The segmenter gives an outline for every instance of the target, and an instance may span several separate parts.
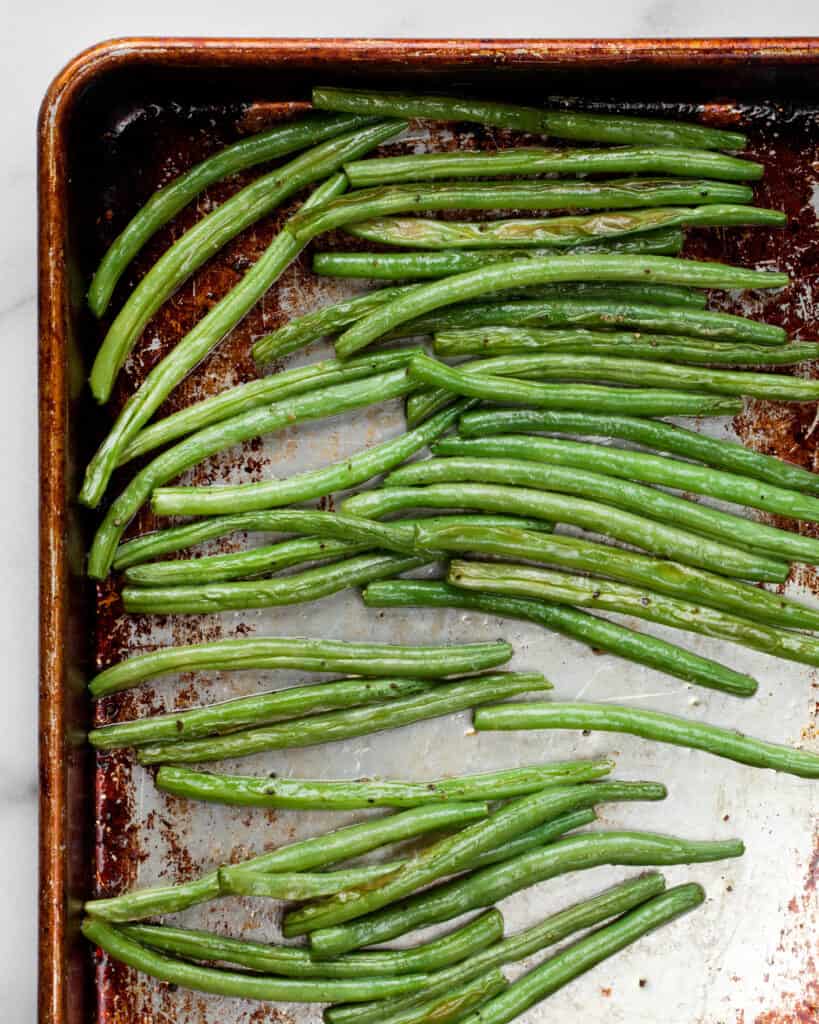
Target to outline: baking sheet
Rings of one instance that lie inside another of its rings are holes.
[[[663,780],[670,797],[661,804],[605,806],[598,827],[656,830],[702,839],[741,836],[749,848],[743,860],[665,869],[669,883],[698,879],[708,890],[706,907],[628,949],[520,1018],[526,1024],[573,1019],[676,1024],[771,1024],[819,1020],[815,957],[819,858],[815,789],[810,783],[616,735],[563,733],[473,734],[466,713],[392,732],[304,750],[280,751],[224,764],[225,771],[314,777],[380,776],[419,779],[573,757],[614,755],[618,777]],[[816,671],[705,638],[685,636],[684,645],[758,677],[759,696],[744,702],[684,684],[525,624],[457,611],[366,610],[352,591],[304,606],[208,616],[132,617],[121,615],[113,583],[98,587],[97,660],[100,667],[153,646],[252,633],[411,643],[449,642],[507,637],[516,649],[511,668],[542,671],[555,683],[554,698],[634,703],[740,729],[772,740],[816,746]],[[149,773],[120,752],[98,757],[96,870],[99,895],[127,888],[187,880],[219,864],[360,819],[362,813],[267,812],[190,803],[156,793]],[[706,113],[712,124],[741,121],[751,129],[752,150],[768,167],[756,201],[788,210],[793,223],[781,234],[752,230],[690,232],[687,254],[790,270],[796,282],[787,293],[741,305],[737,296],[716,297],[714,305],[786,323],[798,338],[815,337],[819,133],[815,111],[715,103]],[[145,195],[243,130],[258,130],[286,111],[272,103],[249,107],[128,110],[109,125],[97,209],[87,211],[99,252]],[[404,423],[398,402],[278,433],[222,455],[189,474],[189,481],[222,483],[286,475],[335,460],[400,432]],[[98,966],[99,1020],[118,1024],[319,1022],[319,1008],[226,1000],[160,985],[102,958]],[[358,290],[364,286],[312,277],[307,254],[288,270],[266,299],[171,399],[169,410],[252,376],[248,342],[289,318]],[[244,234],[186,284],[148,327],[118,386],[117,401],[121,402],[154,363],[263,250],[292,204]],[[99,709],[99,722],[243,695],[305,679],[300,673],[243,672],[185,674],[108,699]],[[697,425],[718,436],[741,435],[749,444],[813,466],[812,406],[798,411],[754,402],[735,423],[719,420]],[[549,881],[501,903],[511,932],[637,871],[600,868]],[[173,916],[175,922],[261,940],[277,941],[282,904],[267,900],[230,898]],[[212,188],[148,245],[113,306],[174,236],[250,178],[242,175]],[[414,151],[472,145],[489,148],[505,144],[504,132],[442,129],[413,124],[401,147]],[[814,575],[804,570],[788,583],[787,593],[816,605]],[[286,365],[325,357],[328,347],[318,343]],[[256,535],[219,543],[219,550],[267,541]],[[675,640],[681,634],[621,618],[626,623]],[[124,165],[139,153],[136,178]],[[151,527],[150,514],[142,513],[138,529]]]

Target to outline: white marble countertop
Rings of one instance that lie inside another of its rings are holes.
[[[741,0],[717,4],[707,0],[634,0],[618,4],[587,0],[567,5],[534,4],[529,0],[509,0],[501,5],[463,0],[444,3],[420,0],[400,5],[349,0],[342,4],[314,0],[308,11],[251,0],[236,0],[222,8],[186,0],[141,0],[137,5],[108,0],[77,0],[60,5],[4,2],[0,43],[0,140],[0,379],[4,388],[0,419],[0,535],[3,539],[0,632],[5,669],[3,695],[4,740],[0,746],[0,925],[0,1016],[9,1024],[35,1021],[36,957],[37,674],[36,489],[35,154],[34,136],[37,107],[50,79],[67,60],[83,48],[102,39],[121,35],[332,36],[500,37],[817,35],[817,24],[804,0]]]

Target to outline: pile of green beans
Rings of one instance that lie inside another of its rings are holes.
[[[609,612],[720,639],[803,664],[819,667],[819,611],[754,584],[786,582],[793,560],[819,565],[819,539],[696,501],[691,495],[819,524],[819,477],[805,468],[656,419],[671,416],[728,416],[742,412],[743,400],[818,402],[817,381],[763,368],[797,366],[819,358],[819,343],[790,341],[783,327],[706,308],[706,291],[782,288],[788,275],[681,258],[687,227],[782,228],[786,214],[751,205],[763,165],[726,152],[744,147],[744,135],[700,125],[437,96],[317,87],[312,117],[236,141],[155,193],[112,243],[91,283],[87,303],[98,318],[146,241],[212,182],[303,148],[304,152],[256,178],[183,233],[137,284],[113,319],[90,372],[91,391],[102,403],[150,318],[186,279],[241,232],[303,188],[316,186],[244,277],[146,375],[88,465],[79,501],[97,507],[116,468],[150,454],[105,512],[88,556],[90,578],[122,572],[121,602],[127,613],[204,614],[302,603],[360,586],[366,608],[451,608],[525,621],[693,684],[745,699],[757,692],[756,678],[605,617]],[[189,881],[89,900],[81,932],[107,955],[168,984],[261,1001],[329,1002],[325,1024],[503,1024],[651,930],[702,904],[704,891],[693,882],[668,890],[657,872],[634,878],[509,936],[493,903],[535,884],[600,865],[692,864],[743,856],[741,840],[695,841],[645,832],[585,831],[602,802],[664,799],[663,783],[611,780],[608,758],[547,762],[434,780],[310,778],[206,770],[210,762],[345,740],[468,711],[477,731],[539,729],[620,732],[810,779],[819,778],[819,754],[642,708],[545,700],[552,685],[542,674],[503,670],[514,652],[506,641],[417,646],[244,635],[149,651],[98,671],[87,686],[97,700],[174,672],[285,669],[330,678],[128,721],[104,704],[88,740],[100,752],[130,748],[174,809],[176,799],[287,812],[383,810],[386,814],[214,868]],[[328,337],[337,356],[241,383],[151,422],[172,391],[243,319],[312,240],[338,228],[356,240],[345,253],[336,237],[312,259],[316,274],[398,282],[306,313],[254,341],[252,357],[260,367]],[[176,477],[207,459],[264,435],[394,399],[406,399],[406,431],[334,463],[284,478],[227,486],[178,486]],[[593,144],[587,148],[520,148],[362,157],[407,129],[409,119],[432,117]],[[284,938],[307,936],[305,946],[275,945],[142,921],[233,895],[297,902],[281,915]],[[408,949],[364,950],[478,909],[480,916],[440,938]],[[275,534],[259,547],[164,560],[206,541],[258,533]],[[128,526],[148,501],[155,515],[204,517],[122,541]],[[501,970],[588,928],[596,928],[510,984]],[[394,346],[357,358],[368,345],[431,334],[433,349]],[[334,496],[385,475],[375,488],[351,495],[330,513]],[[589,531],[628,547],[552,531],[561,526]],[[386,847],[427,836],[421,849]],[[361,242],[406,250],[358,251]],[[413,508],[434,514],[384,520]],[[498,214],[497,219],[469,219],[468,210]],[[424,566],[424,579],[397,578]]]
[[[371,1024],[418,1006],[439,992],[444,992],[453,985],[461,985],[491,969],[522,960],[581,930],[591,927],[642,904],[665,891],[665,879],[659,873],[649,873],[616,885],[592,898],[553,914],[538,923],[484,949],[467,962],[460,961],[455,969],[442,970],[430,982],[431,991],[390,999],[377,1006],[373,1004],[331,1008],[327,1013],[328,1024]]]
[[[524,888],[571,871],[583,870],[603,864],[654,865],[707,862],[743,856],[744,846],[740,840],[710,841],[692,841],[657,834],[613,831],[586,833],[568,837],[551,844],[447,882],[440,883],[399,903],[351,921],[310,932],[310,948],[314,955],[326,958],[401,936],[418,928],[445,921],[473,909],[482,908]]]
[[[630,800],[662,800],[667,794],[664,786],[652,783],[604,782],[589,783],[581,786],[550,787],[507,804],[484,820],[430,846],[389,876],[349,887],[332,898],[291,911],[283,921],[283,933],[287,937],[327,930],[369,915],[400,900],[437,879],[462,871],[473,863],[475,856],[505,843],[557,816],[603,802]],[[345,951],[344,942],[315,944],[311,938],[313,948],[320,946],[322,955],[332,956]]]

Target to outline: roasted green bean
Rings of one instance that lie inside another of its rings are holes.
[[[533,702],[492,706],[475,714],[475,727],[480,730],[549,729],[597,730],[629,734],[654,741],[701,750],[753,767],[766,768],[807,778],[819,778],[819,754],[768,742],[746,736],[741,733],[659,712],[610,704]]]
[[[429,557],[412,557],[376,552],[356,556],[326,565],[310,568],[288,576],[185,586],[123,587],[121,596],[125,610],[132,613],[175,614],[200,614],[221,612],[226,610],[260,608],[311,602],[346,589],[417,568],[434,560]]]
[[[635,585],[648,587],[664,594],[742,615],[763,623],[794,629],[819,630],[819,610],[763,589],[679,563],[650,557],[639,553],[573,536],[540,534],[514,527],[495,527],[437,524],[427,526],[420,520],[418,532],[418,545],[430,550],[479,554],[530,561],[540,561],[566,569],[592,573]]]
[[[203,541],[236,533],[273,532],[279,520],[279,510],[272,510],[214,517],[189,524],[151,532],[119,545],[113,568],[120,569],[142,564],[157,556],[189,548]],[[284,545],[295,545],[298,541],[282,541],[270,546],[270,569],[322,557],[323,545],[329,545],[330,541],[311,537],[302,540],[308,546],[294,550]],[[542,521],[511,516],[438,516],[424,525],[434,525],[445,520],[455,526],[459,522],[491,526],[516,526],[532,530],[548,530],[551,526]],[[261,549],[253,549],[223,555],[205,556],[215,567],[223,564],[223,560],[243,558]],[[154,562],[157,576],[148,575],[145,579],[164,577],[179,561]],[[415,520],[405,519],[389,524],[392,529],[399,531],[407,527],[414,528]],[[330,553],[343,553],[344,548],[333,548]],[[204,559],[190,559],[192,565]]]
[[[518,210],[613,209],[704,204],[743,204],[752,202],[754,191],[747,185],[702,179],[644,178],[624,178],[599,181],[562,180],[481,182],[434,182],[419,188],[416,184],[393,185],[355,190],[346,197],[331,200],[312,210],[297,214],[291,221],[288,229],[299,243],[305,244],[320,234],[356,223],[396,213],[444,210]]]
[[[707,149],[742,149],[747,141],[743,134],[696,124],[613,114],[593,114],[570,110],[544,110],[539,108],[449,96],[425,95],[386,91],[344,89],[336,87],[315,87],[311,95],[315,109],[349,112],[369,116],[396,116],[482,123],[531,133],[584,141],[620,144],[678,146]]]
[[[409,782],[393,780],[322,780],[226,775],[167,765],[160,767],[156,777],[157,787],[178,796],[221,803],[309,810],[347,810],[374,807],[408,807],[451,800],[502,800],[529,794],[549,786],[574,785],[608,775],[614,764],[606,760],[577,762],[558,762],[436,780],[429,782]]]
[[[485,248],[437,251],[381,252],[318,252],[313,256],[312,270],[320,276],[392,281],[416,281],[433,280],[509,261],[582,254],[611,254],[632,255],[655,254],[675,256],[681,252],[684,242],[683,232],[679,229],[670,228],[606,240],[584,242],[566,249],[552,247],[540,248]]]
[[[422,988],[426,980],[426,975],[405,975],[392,978],[383,976],[363,979],[340,979],[320,978],[308,980],[257,975],[206,967],[163,955],[128,938],[119,930],[101,919],[90,917],[82,922],[82,931],[84,936],[114,959],[159,980],[194,990],[228,996],[272,1001],[319,1002],[334,999],[345,1001],[368,1001]]]
[[[669,457],[562,438],[557,439],[524,435],[505,434],[496,437],[443,439],[432,450],[438,455],[526,459],[547,464],[591,471],[619,478],[653,484],[722,499],[729,502],[799,519],[819,521],[819,498],[744,476],[694,464]]]
[[[593,354],[623,356],[643,360],[663,360],[673,363],[742,366],[794,365],[819,359],[819,344],[806,342],[777,346],[727,342],[664,334],[578,329],[548,329],[500,327],[443,330],[434,335],[434,352],[441,357],[466,356],[497,356],[544,352],[565,352],[580,355]]]
[[[423,153],[350,161],[343,166],[353,188],[390,184],[458,178],[487,178],[512,175],[525,177],[547,174],[657,174],[745,181],[759,180],[763,174],[764,166],[753,161],[702,150],[665,146],[657,147],[633,147],[576,149],[572,148],[518,147],[491,152],[462,150],[442,153]]]
[[[325,360],[240,384],[184,408],[150,425],[137,434],[123,452],[119,460],[120,464],[193,432],[248,410],[315,389],[359,379],[405,366],[414,354],[421,354],[422,350],[405,349],[374,354],[370,360],[362,359],[349,360],[343,363],[337,360]]]
[[[758,226],[783,227],[787,217],[779,211],[741,205],[715,205],[693,207],[664,207],[630,211],[611,211],[581,216],[483,221],[443,221],[434,219],[392,217],[376,218],[351,225],[346,229],[350,234],[376,243],[428,250],[472,250],[504,248],[537,247],[575,250],[579,247],[636,239],[648,235],[658,238],[663,231],[692,226]]]
[[[275,331],[255,340],[251,350],[254,360],[261,366],[305,346],[313,341],[336,332],[340,328],[354,322],[366,313],[405,293],[410,286],[378,289],[323,307],[290,320]]]

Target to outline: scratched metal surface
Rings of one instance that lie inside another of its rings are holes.
[[[628,1024],[805,1024],[819,1020],[819,984],[815,961],[819,866],[816,789],[805,782],[745,768],[694,753],[611,735],[472,734],[467,713],[385,734],[306,750],[278,752],[223,765],[226,770],[310,777],[388,776],[415,779],[547,760],[607,754],[616,757],[619,777],[664,780],[671,792],[664,804],[605,807],[598,827],[649,829],[703,839],[742,836],[748,847],[744,860],[666,870],[670,884],[695,878],[707,887],[706,907],[609,961],[520,1019],[527,1024],[572,1019]],[[524,624],[454,611],[367,611],[355,593],[340,594],[312,605],[214,616],[130,617],[121,614],[115,581],[98,588],[96,654],[100,667],[156,645],[254,633],[404,642],[444,642],[506,637],[515,645],[514,669],[543,670],[554,683],[556,698],[635,703],[745,730],[770,739],[816,747],[817,678],[813,670],[704,638],[685,637],[684,645],[758,676],[759,697],[747,703],[703,691]],[[355,820],[359,815],[261,811],[192,804],[158,794],[149,773],[120,753],[97,758],[96,878],[98,895],[192,878],[217,865]],[[768,166],[757,202],[787,209],[792,222],[784,233],[725,231],[691,234],[689,254],[790,270],[795,280],[788,293],[742,308],[734,296],[714,296],[714,307],[751,312],[788,325],[798,337],[815,337],[819,243],[816,218],[819,183],[819,124],[813,111],[713,105],[705,113],[714,124],[740,122],[750,131],[752,152]],[[85,212],[96,231],[90,258],[95,258],[149,191],[224,143],[293,111],[284,105],[256,104],[246,108],[161,107],[121,112],[108,126],[94,207]],[[342,457],[402,430],[401,408],[395,403],[281,433],[227,453],[188,475],[199,483],[250,480],[291,473]],[[318,1022],[318,1007],[264,1005],[192,993],[153,982],[102,958],[97,967],[98,1019],[106,1024],[246,1024]],[[248,342],[294,316],[364,287],[314,279],[303,256],[240,327],[177,392],[168,410],[253,376]],[[264,248],[290,205],[246,233],[195,276],[151,323],[121,378],[116,400],[120,403],[161,355],[231,285]],[[189,674],[108,699],[97,710],[98,723],[257,692],[304,679],[298,672]],[[813,406],[797,410],[755,402],[734,424],[723,420],[698,425],[719,437],[738,435],[753,446],[813,466]],[[515,930],[635,872],[601,868],[549,882],[502,902],[508,930]],[[281,904],[237,897],[194,909],[173,920],[249,938],[277,941]],[[149,244],[115,298],[114,308],[168,242],[252,176],[246,174],[212,188]],[[414,124],[397,148],[405,151],[462,146],[493,147],[508,141],[502,132],[448,131]],[[816,604],[814,575],[804,570],[788,583],[787,593]],[[222,550],[267,541],[256,536],[220,542]],[[319,343],[291,363],[326,355]],[[149,513],[142,513],[137,530],[153,525]],[[672,631],[633,623],[673,639]],[[98,341],[88,329],[89,352]]]

